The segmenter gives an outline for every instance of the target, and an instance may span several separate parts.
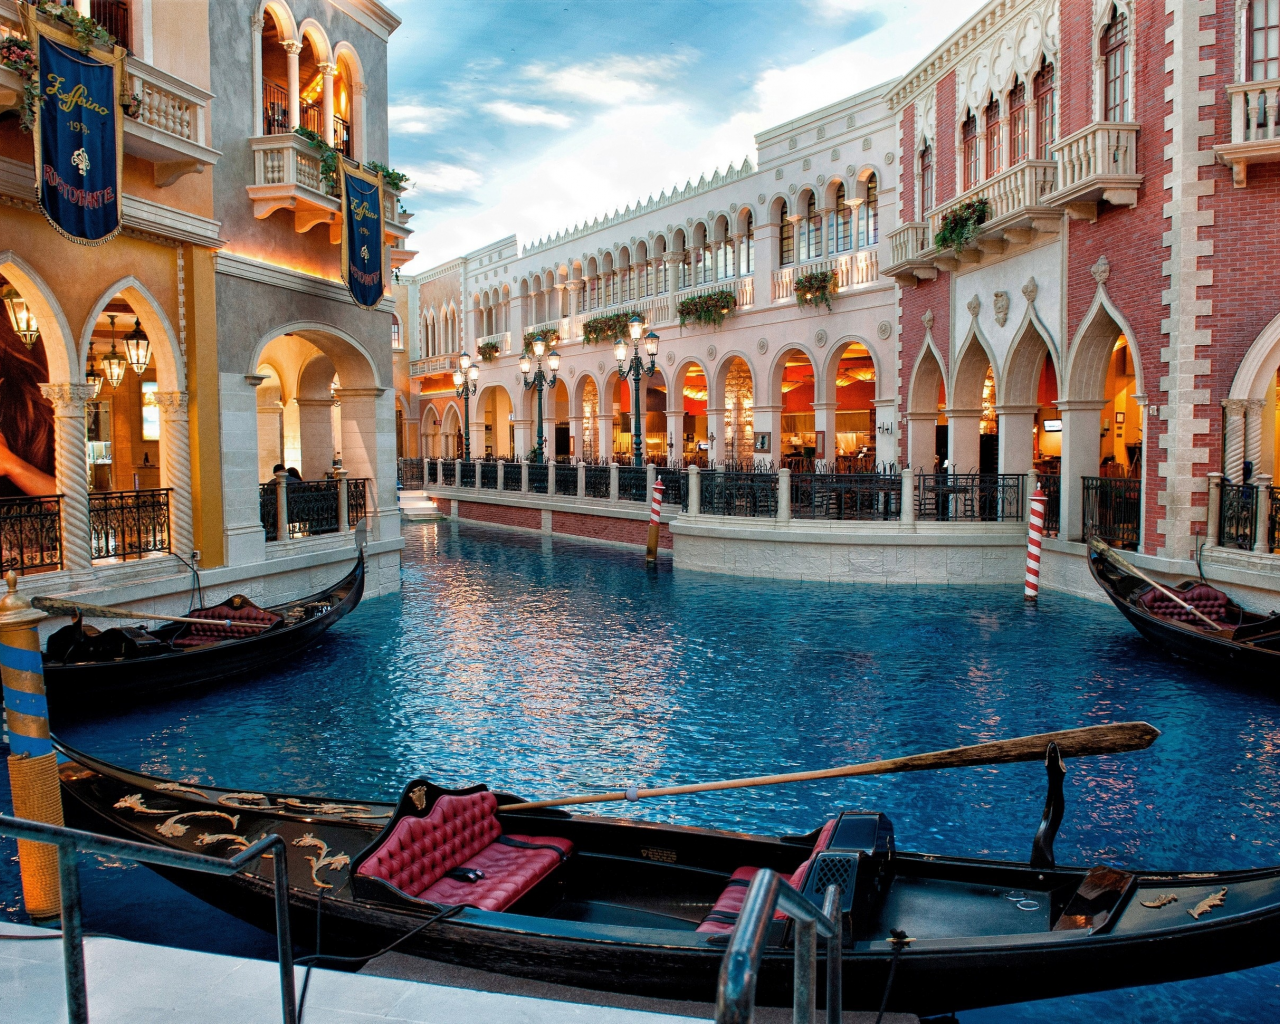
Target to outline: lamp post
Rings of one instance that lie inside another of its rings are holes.
[[[536,462],[540,464],[544,461],[543,395],[545,387],[554,388],[558,380],[557,372],[560,362],[560,355],[554,348],[548,353],[545,340],[542,334],[537,334],[532,343],[532,359],[527,351],[522,353],[519,364],[524,380],[525,389],[535,388],[537,395],[537,427]],[[548,378],[542,368],[544,353],[552,375]],[[536,359],[536,367],[531,380],[529,374],[534,365]]]
[[[459,369],[454,372],[453,379],[455,386],[455,395],[463,399],[464,407],[464,461],[471,461],[469,427],[469,399],[476,394],[479,371],[478,367],[473,364],[469,353],[463,352],[459,358]]]
[[[614,353],[618,363],[620,378],[632,381],[632,431],[633,465],[642,465],[644,458],[644,414],[640,409],[640,385],[643,374],[652,377],[656,371],[656,355],[660,336],[651,331],[644,337],[644,346],[650,362],[645,366],[640,354],[641,333],[644,326],[642,318],[637,314],[630,318],[628,326],[634,352],[628,364],[627,359],[627,347],[625,339],[619,337],[615,344]]]

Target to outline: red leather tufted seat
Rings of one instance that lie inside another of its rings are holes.
[[[741,912],[750,882],[760,869],[755,867],[741,867],[734,872],[729,882],[711,910],[696,930],[700,932],[722,934],[731,932]],[[825,824],[808,859],[790,876],[789,881],[793,888],[801,891],[807,873],[818,853],[825,850],[830,841],[837,819],[833,818]],[[777,911],[774,920],[782,920],[786,916]]]
[[[250,605],[237,609],[224,604],[208,609],[195,609],[186,617],[211,620],[206,623],[190,623],[185,631],[171,642],[175,647],[193,647],[227,640],[261,635],[263,629],[238,623],[264,623],[269,626],[281,620],[281,615]]]
[[[497,798],[488,791],[462,795],[441,795],[426,817],[403,816],[390,835],[357,869],[357,874],[382,879],[410,897],[437,903],[457,904],[498,911],[505,909],[552,872],[573,850],[571,841],[557,837],[504,836],[496,816]],[[456,868],[479,869],[485,876],[474,883],[445,876]]]
[[[1215,622],[1227,622],[1228,595],[1202,582],[1184,591],[1175,591],[1179,598]],[[1203,624],[1200,618],[1153,587],[1137,599],[1151,613],[1171,620]]]

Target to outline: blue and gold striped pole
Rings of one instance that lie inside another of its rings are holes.
[[[63,818],[56,755],[52,747],[37,625],[47,616],[17,594],[17,576],[12,570],[7,575],[7,593],[0,601],[0,669],[10,749],[8,766],[15,817],[62,826]],[[57,847],[19,839],[18,847],[24,904],[29,915],[36,919],[59,917],[61,909]]]

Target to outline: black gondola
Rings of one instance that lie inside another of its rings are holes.
[[[325,591],[295,602],[263,609],[239,594],[212,608],[193,611],[189,615],[207,620],[207,624],[176,623],[149,629],[126,627],[98,631],[77,620],[50,635],[42,660],[50,710],[56,720],[109,704],[123,703],[185,687],[207,684],[263,668],[294,655],[318,642],[322,634],[357,606],[364,591],[365,565],[361,548],[354,566],[343,579]]]
[[[325,953],[363,957],[409,935],[399,950],[439,961],[558,983],[659,997],[712,1001],[727,940],[753,870],[768,866],[789,877],[811,899],[833,881],[842,882],[845,1008],[878,1008],[890,971],[892,928],[912,939],[900,956],[888,1004],[894,1009],[925,1014],[1195,977],[1259,965],[1280,957],[1280,869],[1186,873],[1052,866],[1051,845],[1061,802],[1036,838],[1037,866],[896,851],[891,822],[878,813],[843,812],[806,836],[766,837],[608,817],[571,815],[561,810],[503,811],[518,798],[479,787],[447,792],[422,779],[409,783],[397,805],[241,792],[167,781],[112,766],[65,747],[61,774],[65,810],[75,825],[176,848],[228,857],[266,833],[279,833],[289,845],[291,923],[299,946],[314,946],[319,913]],[[273,919],[272,866],[228,879],[165,871],[166,876],[214,905],[270,930]],[[787,1005],[791,998],[793,960],[788,921],[775,920],[759,976],[757,999],[762,1004]]]
[[[1088,557],[1091,574],[1115,606],[1146,639],[1166,654],[1191,660],[1215,672],[1229,671],[1239,679],[1242,672],[1268,670],[1273,673],[1280,667],[1280,613],[1264,615],[1245,610],[1226,594],[1203,581],[1187,579],[1165,588],[1213,622],[1217,629],[1109,556],[1107,545],[1093,539]]]

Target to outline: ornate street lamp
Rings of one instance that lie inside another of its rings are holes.
[[[104,381],[103,377],[94,366],[93,343],[91,336],[90,340],[85,373],[85,383],[92,388],[92,399],[96,401],[100,397]]]
[[[520,367],[524,380],[525,389],[535,388],[537,395],[537,430],[536,461],[540,465],[544,460],[543,393],[546,387],[554,388],[558,380],[557,372],[560,362],[560,354],[553,349],[550,353],[546,353],[546,344],[543,335],[538,334],[534,339],[531,346],[536,365],[532,379],[528,377],[534,363],[527,352],[522,354],[520,361]],[[552,375],[548,378],[542,368],[544,353]]]
[[[107,314],[111,325],[112,341],[110,353],[102,359],[102,368],[106,380],[114,390],[118,388],[124,377],[128,364],[125,358],[116,351],[115,324],[116,314]]]
[[[454,371],[453,378],[455,386],[455,395],[464,400],[464,460],[470,462],[469,399],[476,394],[479,371],[478,366],[473,364],[469,353],[463,352],[459,358],[459,370]]]
[[[129,363],[139,376],[143,374],[150,363],[151,353],[150,341],[140,325],[140,319],[135,316],[135,325],[132,331],[125,338],[126,351]]]
[[[632,431],[633,465],[642,465],[644,458],[644,429],[645,415],[640,409],[640,383],[644,375],[652,377],[656,371],[656,356],[660,336],[651,331],[644,337],[645,352],[649,357],[649,364],[645,366],[640,355],[640,344],[644,323],[639,314],[631,316],[628,326],[633,348],[632,359],[627,363],[627,347],[625,339],[619,337],[615,344],[614,353],[618,363],[620,378],[632,381]]]
[[[39,334],[37,322],[26,301],[14,287],[8,286],[3,290],[2,298],[14,330],[29,350],[33,348]]]

